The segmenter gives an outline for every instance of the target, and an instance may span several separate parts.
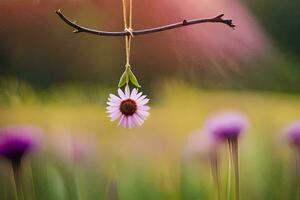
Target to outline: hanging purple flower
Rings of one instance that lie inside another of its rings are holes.
[[[30,153],[28,152],[36,151],[39,147],[40,142],[40,138],[42,131],[41,129],[31,126],[8,126],[10,127],[6,127],[0,128],[0,156],[5,158],[11,162],[14,163],[19,164],[25,154]]]
[[[299,121],[295,121],[289,124],[283,131],[283,133],[288,140],[291,144],[292,145],[296,147],[300,147],[300,119]]]
[[[213,134],[213,135],[219,139],[224,140],[232,138],[238,138],[245,130],[248,126],[248,120],[246,116],[243,113],[235,111],[231,111],[233,112],[225,112],[219,113],[209,118],[206,123],[206,127],[207,131]]]
[[[149,101],[149,99],[135,88],[131,91],[128,85],[126,85],[124,93],[121,89],[118,89],[118,96],[111,94],[108,100],[107,112],[112,122],[120,118],[118,126],[119,125],[125,128],[134,128],[142,125],[149,115],[149,111],[150,107],[146,105]]]

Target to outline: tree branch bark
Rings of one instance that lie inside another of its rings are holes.
[[[62,10],[57,10],[56,13],[64,22],[75,29],[73,32],[76,33],[88,33],[101,36],[128,36],[132,34],[134,36],[153,33],[165,31],[173,29],[179,28],[196,24],[209,23],[219,23],[227,25],[232,28],[234,29],[235,25],[233,23],[231,19],[223,19],[224,14],[221,14],[215,17],[211,18],[205,18],[189,20],[184,20],[180,22],[175,23],[153,28],[139,30],[114,32],[104,31],[88,28],[85,27],[77,24],[75,21],[72,21],[65,16],[61,11]]]

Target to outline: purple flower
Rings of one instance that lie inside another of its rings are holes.
[[[211,133],[217,138],[223,140],[237,138],[243,133],[248,126],[248,120],[246,116],[243,113],[235,111],[230,111],[232,112],[225,112],[219,113],[209,118],[206,123],[206,127],[207,131]]]
[[[186,149],[188,154],[193,156],[193,154],[200,155],[208,155],[212,152],[217,150],[219,146],[219,141],[214,137],[212,135],[205,131],[201,130],[194,130],[188,138],[187,143],[187,149]]]
[[[300,119],[299,121],[295,121],[289,124],[283,131],[284,134],[287,138],[291,144],[297,147],[300,147]]]
[[[118,96],[112,94],[111,93],[107,103],[108,104],[107,111],[108,114],[111,119],[111,121],[114,121],[120,118],[119,122],[118,126],[119,125],[125,128],[132,128],[136,127],[141,126],[149,115],[148,109],[149,111],[150,107],[146,105],[149,101],[149,99],[135,88],[130,92],[129,86],[127,85],[124,92],[120,89],[118,89]]]
[[[56,157],[60,159],[60,160],[73,162],[74,164],[85,165],[90,163],[94,158],[96,154],[97,148],[96,138],[92,137],[92,135],[84,134],[73,134],[75,133],[70,134],[67,130],[63,130],[58,134],[54,134],[51,139],[52,139],[51,143],[52,151]]]
[[[10,127],[6,127],[0,128],[0,156],[1,156],[7,159],[13,163],[19,163],[24,155],[29,152],[37,150],[39,147],[42,130],[38,128],[30,126],[8,126]]]

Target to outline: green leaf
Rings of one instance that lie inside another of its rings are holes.
[[[141,87],[141,86],[138,82],[137,78],[136,77],[130,68],[128,68],[129,80],[130,78],[131,83],[137,87]]]
[[[128,70],[126,69],[122,75],[119,81],[118,86],[119,87],[121,87],[125,85],[129,80]]]

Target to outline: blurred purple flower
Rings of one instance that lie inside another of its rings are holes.
[[[209,160],[210,163],[211,173],[214,183],[218,192],[218,195],[220,195],[220,174],[219,170],[220,168],[219,149],[220,145],[220,141],[217,139],[211,134],[206,131],[201,130],[197,130],[193,132],[192,132],[190,136],[188,137],[186,153],[184,158],[188,160],[189,162],[190,158],[202,158],[206,160]]]
[[[295,121],[289,124],[283,131],[284,136],[287,137],[288,141],[294,146],[296,147],[300,147],[300,120],[296,121]]]
[[[210,156],[210,154],[218,149],[219,145],[219,141],[214,137],[212,135],[205,131],[201,130],[197,130],[192,132],[187,141],[186,153],[190,156],[198,155],[205,156]]]
[[[7,159],[13,163],[19,163],[25,154],[30,153],[28,152],[36,151],[40,146],[40,138],[42,131],[41,129],[31,126],[10,126],[6,127],[0,128],[0,156],[1,156]]]
[[[206,123],[206,127],[207,131],[211,133],[217,138],[221,140],[223,140],[237,138],[243,133],[248,126],[248,120],[246,116],[242,113],[240,112],[235,111],[231,112],[225,112],[219,113],[209,118]]]
[[[53,136],[51,145],[53,153],[60,159],[66,161],[70,161],[70,162],[82,165],[88,164],[93,160],[97,150],[96,145],[97,147],[96,140],[96,139],[90,135],[84,134],[81,135],[77,134],[73,134],[73,135],[69,133],[65,130],[66,131],[61,131],[61,133]]]
[[[84,162],[86,163],[90,161],[92,157],[96,154],[96,147],[95,140],[94,140],[91,138],[80,136],[76,136],[78,137],[74,137],[72,141],[73,149],[73,158],[75,162],[80,163]]]
[[[228,167],[228,176],[229,178],[232,171],[234,173],[235,195],[235,199],[239,199],[239,193],[240,183],[239,176],[240,178],[239,168],[238,137],[243,133],[248,126],[248,120],[246,116],[242,113],[237,111],[230,111],[226,112],[218,113],[217,114],[209,118],[206,123],[206,127],[207,131],[213,135],[217,140],[226,141],[228,145],[228,154],[229,158]],[[211,162],[217,164],[213,165],[215,174],[214,175],[216,182],[218,188],[219,186],[218,164],[218,160],[216,156],[216,159]],[[231,188],[229,183],[227,190],[230,199],[231,192]]]

